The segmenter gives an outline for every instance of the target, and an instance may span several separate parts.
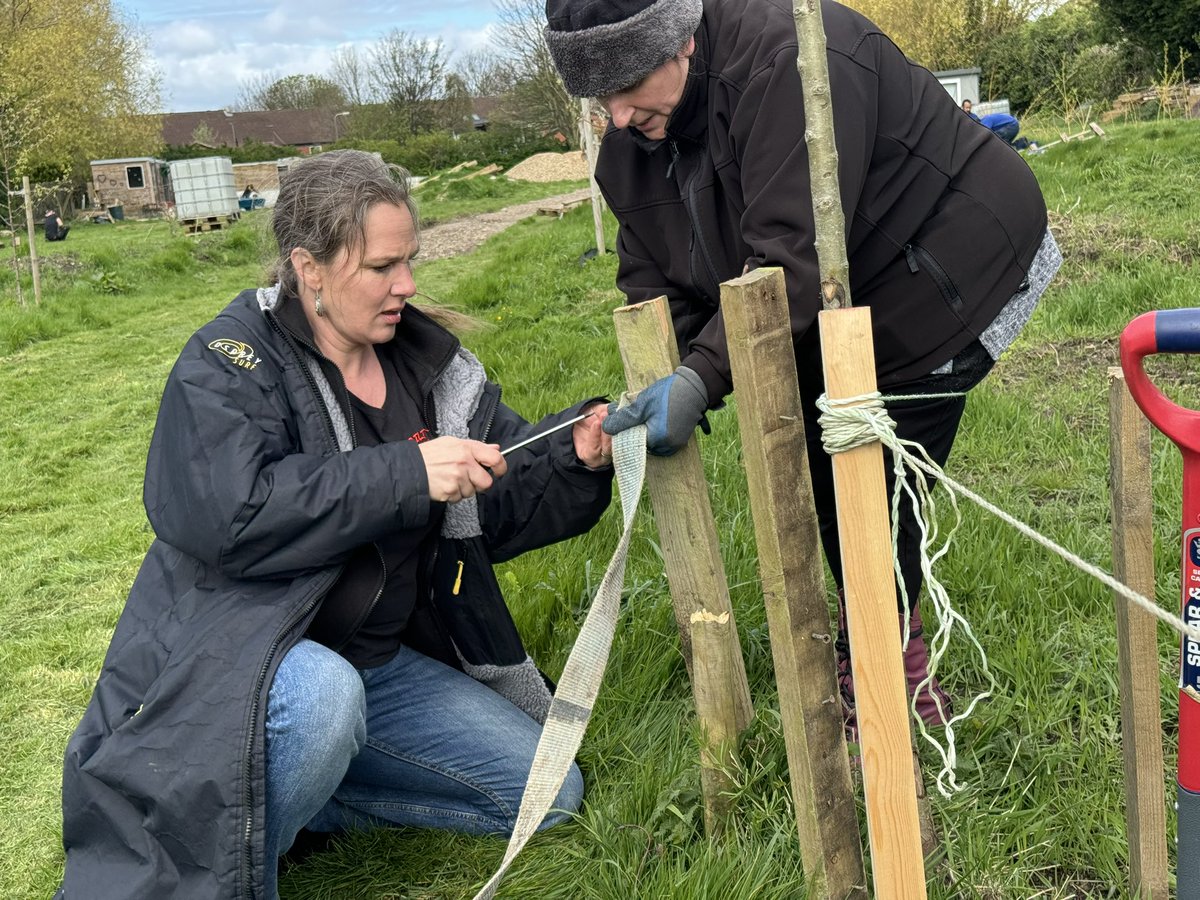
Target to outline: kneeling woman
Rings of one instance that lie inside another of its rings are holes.
[[[416,293],[409,262],[418,250],[417,220],[403,171],[358,151],[336,151],[305,161],[288,173],[274,212],[279,281],[272,288],[245,291],[189,340],[167,381],[148,457],[143,500],[156,535],[121,615],[91,702],[66,751],[63,791],[66,898],[275,898],[277,861],[302,827],[327,832],[380,825],[416,825],[479,833],[510,832],[550,698],[544,679],[524,652],[490,564],[581,533],[594,525],[611,497],[610,442],[599,427],[607,406],[600,397],[543,420],[540,429],[590,408],[597,414],[504,458],[498,449],[534,431],[500,401],[499,390],[454,336],[406,301]],[[581,803],[582,779],[573,769],[545,826],[561,820]]]

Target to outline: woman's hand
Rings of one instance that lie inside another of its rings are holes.
[[[602,430],[601,426],[608,413],[608,404],[599,401],[583,408],[582,412],[592,412],[589,417],[577,423],[573,428],[574,449],[577,457],[589,468],[599,468],[611,465],[612,446],[611,437]]]
[[[433,501],[454,502],[486,490],[493,484],[494,478],[506,474],[507,465],[498,445],[447,436],[418,444],[427,472],[430,496]]]

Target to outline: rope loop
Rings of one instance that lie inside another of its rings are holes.
[[[939,751],[944,765],[936,780],[939,791],[949,797],[944,782],[958,790],[954,776],[955,754],[953,726],[963,719],[996,687],[982,648],[966,620],[951,607],[947,593],[934,576],[932,566],[948,550],[951,537],[962,520],[956,497],[964,497],[1112,590],[1116,594],[1192,641],[1200,641],[1200,624],[1189,623],[1027,525],[949,477],[934,463],[920,444],[897,437],[894,422],[886,412],[884,401],[920,400],[954,396],[958,394],[899,395],[885,396],[877,392],[833,401],[823,394],[817,401],[825,451],[833,455],[877,440],[892,451],[895,480],[892,501],[892,533],[894,558],[898,534],[898,509],[903,494],[912,501],[920,534],[921,568],[937,616],[937,628],[929,643],[930,658],[928,678],[914,689],[911,709],[922,737]],[[973,698],[965,711],[946,722],[946,749],[941,748],[929,734],[917,713],[915,699],[932,680],[956,622],[980,655],[990,687]],[[939,484],[947,491],[955,521],[939,546],[934,547],[939,528],[931,489]],[[910,607],[899,565],[893,560],[906,621]],[[909,636],[906,624],[903,646],[907,647]],[[911,470],[911,485],[905,476]]]

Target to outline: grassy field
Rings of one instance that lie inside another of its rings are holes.
[[[260,282],[268,243],[264,216],[251,215],[228,231],[188,238],[160,223],[81,227],[48,252],[41,309],[18,309],[7,254],[0,270],[0,395],[9,425],[0,432],[0,572],[0,853],[0,897],[46,898],[61,873],[58,791],[62,750],[86,703],[129,584],[151,537],[140,502],[142,467],[162,384],[182,342],[242,288]],[[792,898],[805,897],[734,412],[713,414],[714,433],[700,440],[758,716],[744,742],[735,798],[738,827],[721,844],[702,837],[692,704],[651,518],[641,512],[631,553],[624,608],[606,682],[579,758],[589,789],[579,820],[535,839],[505,881],[500,895],[513,898]],[[940,575],[983,643],[1000,687],[959,732],[961,794],[932,800],[943,848],[928,868],[933,898],[1127,897],[1114,613],[1109,591],[971,506]],[[1033,159],[1067,262],[1022,337],[973,396],[949,470],[954,476],[1045,534],[1107,569],[1110,563],[1106,368],[1116,363],[1116,337],[1129,319],[1148,309],[1200,306],[1200,122],[1113,127],[1108,141],[1059,146]],[[590,210],[578,209],[565,217],[528,219],[467,257],[427,263],[417,268],[418,287],[489,323],[466,338],[514,406],[532,418],[593,393],[619,391],[621,370],[609,313],[618,303],[613,256],[578,263],[594,242]],[[290,899],[471,897],[502,857],[503,841],[415,831],[350,835],[284,877],[280,893]],[[619,521],[615,507],[591,534],[503,566],[501,581],[535,659],[557,675],[615,543]],[[1158,601],[1176,608],[1181,467],[1175,448],[1156,434],[1153,449]],[[1174,762],[1176,640],[1163,630],[1160,649],[1168,783]],[[1155,360],[1154,375],[1184,404],[1200,406],[1195,368],[1177,360]],[[943,666],[947,687],[962,697],[983,684],[977,661],[957,645]]]

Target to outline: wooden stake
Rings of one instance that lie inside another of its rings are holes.
[[[854,662],[854,682],[875,896],[879,900],[925,898],[926,888],[908,722],[906,682],[903,665],[881,444],[875,442],[832,456],[851,651]],[[825,310],[818,315],[827,394],[831,399],[850,398],[876,391],[870,308]]]
[[[733,378],[737,388],[737,410],[773,658],[795,811],[809,898],[867,897],[854,790],[835,675],[835,663],[816,510],[813,498],[783,272],[777,268],[764,268],[721,285],[721,300]]]
[[[603,226],[603,200],[595,178],[595,170],[598,152],[595,134],[592,124],[592,102],[590,98],[582,98],[581,103],[582,112],[580,124],[582,144],[588,169],[597,248],[597,255],[602,256],[606,253]]]
[[[693,673],[693,650],[691,646],[690,615],[704,608],[716,614],[730,612],[731,681],[739,734],[749,724],[754,714],[719,546],[699,450],[694,436],[682,450],[670,457],[648,456],[646,482],[656,521],[685,661],[690,677]],[[629,389],[637,392],[674,370],[680,362],[665,297],[614,310],[614,320]]]
[[[28,176],[23,176],[22,181],[29,247],[29,253],[31,266],[32,282],[34,291],[35,305],[40,305],[41,299],[40,270],[35,239],[35,229],[33,215],[31,185]]]
[[[1146,900],[1165,900],[1168,896],[1168,861],[1159,662],[1155,617],[1114,594],[1117,629],[1120,696],[1131,895]],[[1155,588],[1153,549],[1149,424],[1130,395],[1121,368],[1109,368],[1110,449],[1114,577],[1144,596],[1154,597]]]
[[[717,839],[724,833],[730,817],[733,785],[729,772],[736,763],[736,748],[739,731],[733,695],[728,688],[733,680],[731,646],[731,618],[728,612],[716,614],[701,609],[690,616],[690,632],[693,650],[693,674],[694,694],[701,733],[701,779],[706,834],[712,839]]]

